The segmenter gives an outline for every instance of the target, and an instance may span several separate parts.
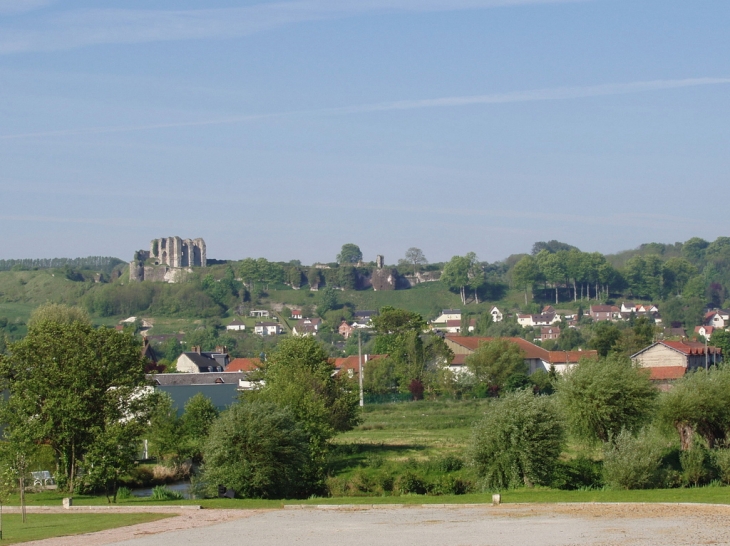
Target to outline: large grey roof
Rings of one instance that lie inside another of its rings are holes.
[[[163,373],[147,375],[147,379],[160,386],[206,385],[223,384],[238,384],[239,380],[247,378],[246,372],[222,372],[218,373],[212,372],[210,373]]]

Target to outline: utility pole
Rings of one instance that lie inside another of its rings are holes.
[[[358,371],[359,387],[359,394],[360,406],[363,407],[364,405],[363,379],[363,372],[362,351],[361,336],[361,332],[362,331],[358,330],[358,345],[359,367]]]
[[[709,358],[708,349],[708,345],[707,336],[703,336],[705,337],[705,371],[708,371],[708,362]]]

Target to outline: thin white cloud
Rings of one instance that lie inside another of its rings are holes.
[[[106,133],[117,133],[161,129],[210,126],[258,121],[273,118],[278,118],[319,115],[339,115],[435,108],[561,100],[617,95],[694,87],[730,84],[730,78],[690,78],[686,79],[658,80],[590,86],[563,87],[492,94],[395,101],[341,107],[251,115],[243,115],[199,121],[161,123],[130,126],[97,127],[0,135],[0,140],[41,137],[67,136]]]
[[[0,55],[31,51],[55,51],[101,44],[123,44],[211,38],[233,38],[302,22],[350,17],[364,14],[472,10],[515,6],[583,2],[594,0],[305,0],[262,4],[239,8],[168,11],[161,10],[92,9],[68,11],[34,20],[27,28],[0,28]],[[18,0],[27,5],[40,4],[44,0]],[[11,5],[13,0],[0,0],[0,8]]]
[[[0,15],[14,14],[32,11],[45,7],[55,2],[57,0],[0,0]]]

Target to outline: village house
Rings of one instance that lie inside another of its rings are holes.
[[[303,318],[302,311],[301,309],[292,309],[291,314],[291,318],[297,320],[301,319]]]
[[[252,310],[249,312],[249,316],[252,317],[261,318],[265,318],[270,316],[270,314],[269,310]]]
[[[317,332],[322,321],[318,318],[303,318],[296,323],[292,329],[292,335],[297,336],[315,336]]]
[[[503,313],[495,306],[494,306],[490,309],[489,313],[491,314],[492,320],[494,322],[501,322],[503,319]]]
[[[715,328],[726,329],[730,324],[730,311],[720,309],[716,309],[710,311],[705,314],[703,324],[707,326],[711,326]]]
[[[440,315],[431,321],[432,324],[445,324],[451,320],[461,321],[462,315],[460,309],[443,309]]]
[[[229,324],[225,326],[227,331],[244,331],[246,327],[245,324],[237,319],[232,320]]]
[[[378,312],[373,310],[362,310],[360,311],[356,311],[352,314],[355,320],[360,323],[369,323],[372,319],[374,317],[378,315]]]
[[[547,326],[560,321],[560,317],[553,313],[545,313],[541,314],[517,314],[517,321],[522,327]]]
[[[445,327],[443,328],[445,332],[454,334],[455,333],[461,333],[462,320],[448,320]],[[469,322],[468,331],[473,332],[476,327],[476,319],[470,319]]]
[[[278,335],[283,333],[283,329],[278,323],[274,322],[256,322],[254,329],[254,333],[258,335],[266,336],[267,335]]]
[[[560,336],[560,328],[555,326],[550,327],[541,327],[541,333],[540,337],[541,341],[553,340],[557,340]]]
[[[344,337],[346,339],[348,339],[353,332],[354,332],[355,328],[347,323],[344,319],[338,328],[338,333]]]
[[[621,319],[621,312],[619,307],[611,305],[591,305],[589,309],[589,316],[595,321],[609,320],[613,321]]]
[[[183,352],[178,358],[176,365],[177,371],[181,373],[190,373],[194,374],[212,372],[224,372],[229,363],[230,359],[226,347],[216,347],[216,350],[211,352],[202,352],[200,346],[194,346],[190,352]]]
[[[529,375],[539,370],[549,371],[553,369],[558,373],[563,373],[577,364],[581,358],[597,358],[597,351],[548,351],[521,338],[512,337],[508,338],[502,338],[518,345],[524,354]],[[456,370],[465,357],[475,352],[481,343],[501,338],[469,337],[447,335],[443,340],[455,355],[449,367]],[[458,355],[466,355],[461,357]]]
[[[696,334],[705,338],[709,340],[713,333],[715,329],[715,327],[711,326],[706,326],[702,325],[704,326],[696,326],[695,328],[695,332]]]
[[[358,376],[359,368],[359,355],[352,355],[352,356],[336,358],[332,360],[335,371],[334,374],[339,375],[346,374],[348,377],[353,378]],[[363,369],[365,368],[366,364],[380,358],[383,358],[387,355],[382,355],[362,354],[362,361]]]

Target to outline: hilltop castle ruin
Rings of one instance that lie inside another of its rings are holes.
[[[150,242],[150,251],[140,250],[136,252],[133,259],[130,263],[130,281],[138,281],[147,280],[167,282],[176,282],[183,271],[188,271],[190,267],[207,267],[206,245],[202,238],[190,239],[182,239],[177,236],[163,238],[155,239]]]

